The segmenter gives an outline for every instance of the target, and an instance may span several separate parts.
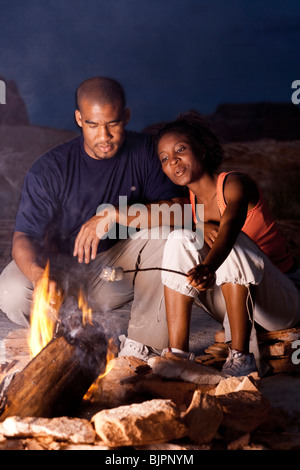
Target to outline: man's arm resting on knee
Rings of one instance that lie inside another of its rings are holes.
[[[112,205],[104,208],[100,211],[82,226],[75,240],[73,256],[77,256],[80,263],[84,260],[87,263],[96,257],[98,244],[104,234],[109,231],[115,223],[126,226],[130,226],[138,217],[138,225],[140,229],[160,226],[167,223],[173,227],[183,227],[187,215],[184,210],[185,203],[189,205],[189,201],[184,198],[172,198],[174,199],[154,202],[145,205],[141,204],[139,209],[137,203],[132,206],[116,207]],[[171,212],[176,207],[177,211]]]

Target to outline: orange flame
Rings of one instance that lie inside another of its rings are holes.
[[[62,300],[60,295],[56,293],[56,298],[53,298],[53,294],[51,295],[49,291],[49,262],[48,262],[44,271],[42,279],[38,283],[34,291],[33,306],[31,313],[29,340],[29,344],[32,357],[35,357],[43,348],[52,339],[58,315],[59,308]]]
[[[88,390],[83,398],[89,401],[93,401],[94,394],[95,395],[97,395],[97,392],[99,388],[99,382],[103,378],[112,370],[114,366],[114,362],[113,360],[117,355],[118,348],[114,342],[113,338],[111,338],[108,343],[108,348],[106,360],[107,361],[105,371],[97,377],[97,378],[92,384]]]
[[[106,367],[105,372],[98,376],[97,380],[102,378],[108,374],[113,367],[113,365],[112,361],[116,356],[117,349],[112,337],[109,341],[108,344],[108,350],[106,360]]]
[[[58,319],[60,307],[63,299],[61,295],[57,292],[55,297],[49,291],[49,261],[44,271],[42,278],[38,283],[34,291],[33,306],[31,313],[29,340],[29,345],[31,353],[31,357],[35,357],[48,343],[53,337],[56,323]],[[88,305],[81,290],[78,297],[78,306],[82,312],[82,322],[84,326],[88,323],[92,324],[92,309]],[[113,367],[112,359],[116,358],[117,352],[117,347],[111,337],[108,343],[107,362],[105,372],[98,377],[99,380],[106,375]]]
[[[88,306],[87,302],[81,290],[80,288],[78,300],[78,306],[80,310],[81,308],[82,314],[82,322],[84,326],[88,323],[92,325],[92,309],[89,307]]]

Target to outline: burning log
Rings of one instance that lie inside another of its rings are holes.
[[[74,314],[65,321],[61,321],[58,330],[52,339],[27,365],[24,369],[15,376],[7,388],[0,404],[0,422],[9,416],[30,417],[44,417],[48,418],[66,415],[73,416],[84,395],[92,383],[105,369],[106,365],[107,343],[102,327],[97,324],[83,324],[81,315]]]

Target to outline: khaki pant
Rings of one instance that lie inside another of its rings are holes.
[[[162,228],[158,234],[158,229],[152,229],[147,235],[147,231],[142,231],[127,240],[122,240],[106,252],[98,254],[95,260],[86,265],[79,265],[77,261],[69,256],[53,256],[50,261],[50,268],[60,280],[67,295],[72,296],[77,296],[78,286],[84,287],[87,293],[89,303],[92,307],[94,312],[105,313],[109,316],[109,311],[120,307],[133,300],[128,329],[128,337],[154,348],[162,349],[168,346],[168,336],[163,287],[160,270],[124,274],[123,281],[109,282],[103,281],[100,277],[100,273],[105,266],[118,267],[128,270],[138,268],[161,267],[165,243],[170,230]],[[28,326],[32,302],[33,287],[31,283],[20,271],[13,260],[3,271],[0,277],[0,308],[11,321],[24,326]]]

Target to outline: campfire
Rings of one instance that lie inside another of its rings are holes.
[[[120,449],[124,448],[182,450],[225,448],[264,448],[264,423],[270,433],[270,426],[278,426],[272,415],[269,400],[259,391],[260,379],[255,375],[243,378],[225,378],[220,371],[225,358],[227,345],[216,334],[216,344],[210,347],[209,353],[198,357],[195,362],[177,358],[170,354],[165,357],[155,357],[147,362],[133,357],[117,357],[117,348],[113,336],[108,336],[90,308],[83,292],[79,291],[78,298],[65,298],[59,292],[55,298],[49,296],[49,265],[47,265],[43,278],[35,290],[29,337],[30,354],[27,363],[21,370],[15,369],[8,363],[0,366],[0,449],[10,448],[12,442],[21,448],[70,449],[81,445],[86,449]],[[300,329],[292,329],[281,333],[284,344],[300,337]]]
[[[44,272],[43,277],[35,288],[29,336],[29,341],[31,360],[25,368],[13,378],[6,391],[0,419],[15,415],[21,416],[50,417],[65,415],[72,416],[92,383],[98,376],[102,376],[106,373],[108,345],[103,328],[92,320],[92,311],[80,290],[76,307],[72,298],[63,300],[63,294],[57,293],[54,299],[49,292],[49,262]]]

